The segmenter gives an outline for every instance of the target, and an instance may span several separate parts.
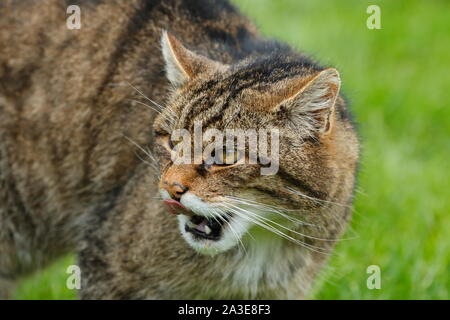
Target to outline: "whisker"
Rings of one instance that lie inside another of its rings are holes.
[[[164,113],[159,109],[152,107],[152,106],[138,100],[132,99],[128,99],[129,101],[137,103],[146,107],[160,115],[168,122],[171,124],[175,123],[174,122],[174,119],[172,118],[168,115]]]
[[[223,222],[227,223],[227,224],[234,235],[237,241],[238,240],[240,244],[240,245],[242,248],[245,254],[246,254],[246,250],[244,245],[241,239],[238,235],[236,231],[232,228],[231,224],[219,214],[217,215]],[[216,216],[213,216],[214,219],[219,223],[219,222],[216,218]]]
[[[268,218],[262,216],[254,212],[235,206],[233,207],[238,208],[239,208],[246,211],[249,214],[254,215],[254,216],[274,224],[286,230],[299,235],[306,238],[314,239],[315,240],[326,241],[335,242],[340,240],[338,239],[331,239],[319,238],[311,236],[298,232],[280,224]]]
[[[219,203],[220,207],[216,207],[217,210],[221,212],[221,215],[226,215],[227,213],[227,209],[226,211],[227,207],[225,205],[221,204],[220,205]],[[245,233],[249,235],[253,240],[257,240],[248,232],[250,231],[246,230]],[[231,225],[225,218],[224,220],[222,216],[221,219],[223,219],[230,227],[231,229]],[[223,209],[224,207],[225,209],[225,210]]]
[[[159,168],[157,164],[156,158],[151,154],[149,150],[148,151],[146,150],[137,143],[127,136],[125,135],[123,135],[125,139],[126,139],[140,150],[146,155],[147,155],[152,162],[149,162],[143,159],[136,153],[136,155],[140,160],[144,162],[151,167],[158,176],[159,176],[160,172],[159,173]]]
[[[355,192],[362,195],[363,196],[368,197],[369,195],[358,187],[354,189]]]
[[[324,254],[328,254],[326,249],[307,244],[298,239],[296,239],[290,236],[268,224],[263,220],[257,218],[259,217],[251,216],[240,208],[235,206],[231,206],[227,208],[237,215],[251,222],[260,226],[265,229],[274,233],[290,241],[308,249],[318,253]]]
[[[164,108],[164,107],[148,97],[138,89],[130,83],[128,81],[127,83],[142,96],[147,100],[152,103],[156,106],[161,110],[165,109]]]
[[[308,196],[299,191],[289,187],[285,187],[285,191],[286,190],[294,194],[299,196],[313,201],[320,204],[324,203],[327,204],[336,205],[345,208],[349,209],[353,212],[355,212],[355,208],[350,205],[346,205],[341,203],[325,200],[320,199]],[[336,223],[343,227],[344,222],[340,219],[340,218],[334,211],[330,210],[329,209],[328,214],[334,217]],[[349,240],[352,238],[347,238],[345,239],[340,239],[343,240]]]
[[[132,99],[128,99],[128,100],[139,104],[149,108],[150,109],[160,114],[161,114],[161,110],[153,107],[138,100]]]
[[[151,99],[147,96],[141,91],[130,83],[128,82],[127,82],[129,86],[130,86],[135,90],[143,97],[150,102],[156,107],[159,109],[157,110],[151,108],[160,114],[163,115],[162,110],[167,110],[171,112],[169,115],[164,115],[164,119],[168,121],[169,123],[173,125],[175,121],[175,116],[172,109],[168,107],[165,107],[155,101]],[[137,100],[133,100],[140,103],[143,103]],[[145,105],[149,107],[148,105],[144,104]]]
[[[264,211],[265,210],[270,213],[274,213],[278,214],[292,222],[297,224],[318,227],[317,225],[305,222],[297,219],[278,210],[283,210],[283,208],[269,205],[266,205],[249,199],[245,199],[237,197],[231,196],[227,196],[224,198],[228,198],[238,203]],[[356,237],[329,239],[313,237],[308,235],[301,234],[285,227],[285,226],[280,225],[281,227],[309,238],[317,240],[334,242],[352,240]],[[300,210],[290,209],[286,209],[293,212],[297,212]],[[276,224],[278,223],[271,221]],[[275,210],[271,208],[276,208]]]
[[[324,200],[309,196],[297,190],[290,187],[285,187],[284,189],[294,194],[307,199],[314,201],[314,202],[322,204],[323,203],[336,205],[344,207],[351,208],[351,206],[327,200]]]
[[[160,178],[160,174],[158,168],[153,164],[149,162],[144,159],[143,160],[137,152],[135,152],[135,155],[142,161],[151,168],[154,173],[155,173],[158,178]]]
[[[321,248],[309,245],[284,233],[262,221],[259,220],[245,215],[241,215],[244,219],[248,220],[278,235],[285,239],[315,252],[322,253],[326,253],[322,251],[320,250],[326,250]]]
[[[294,223],[302,225],[306,225],[316,227],[316,225],[302,221],[298,219],[288,215],[281,211],[281,210],[293,212],[298,212],[301,210],[289,209],[285,209],[281,207],[271,206],[272,205],[267,205],[251,200],[236,197],[230,196],[225,197],[228,198],[240,203],[260,209],[264,211],[268,211],[274,213],[275,213],[285,218]]]

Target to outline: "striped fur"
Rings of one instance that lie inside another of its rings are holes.
[[[306,295],[317,273],[343,231],[350,216],[356,164],[358,157],[358,142],[345,101],[339,94],[339,77],[336,70],[322,67],[287,45],[261,36],[253,24],[226,0],[74,0],[4,0],[0,5],[0,284],[0,294],[7,295],[6,286],[68,252],[75,251],[82,271],[82,299],[258,298],[301,298]],[[190,192],[207,203],[226,202],[235,197],[261,204],[255,211],[269,218],[275,207],[288,217],[273,220],[286,224],[302,246],[255,227],[253,237],[243,236],[242,243],[248,254],[238,245],[212,257],[199,254],[180,236],[178,219],[167,215],[158,199],[159,187],[172,165],[158,140],[178,127],[192,130],[195,120],[201,120],[205,128],[281,128],[280,169],[275,176],[260,176],[259,165],[245,165],[212,172],[189,166],[194,173],[189,182]],[[65,26],[67,5],[79,4],[82,14],[82,30],[68,30]],[[160,39],[165,29],[173,36],[172,42]],[[184,80],[178,72],[183,65],[187,72]],[[179,51],[166,46],[177,42]],[[151,157],[155,154],[158,169]]]

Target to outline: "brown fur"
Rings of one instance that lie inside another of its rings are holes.
[[[165,212],[156,197],[159,185],[163,188],[179,183],[207,202],[218,201],[222,196],[238,194],[242,197],[302,212],[301,219],[320,227],[303,226],[297,230],[314,237],[338,239],[350,216],[355,170],[358,154],[358,142],[343,99],[339,97],[331,110],[305,114],[316,124],[326,123],[328,127],[300,131],[305,117],[293,117],[297,106],[323,69],[287,46],[261,38],[253,25],[227,2],[193,1],[79,1],[82,13],[82,30],[68,30],[65,23],[67,2],[60,0],[30,1],[5,0],[0,8],[0,283],[11,283],[67,252],[76,249],[82,272],[82,298],[136,298],[303,298],[327,255],[309,250],[284,240],[271,240],[283,259],[276,262],[277,277],[272,279],[269,274],[276,266],[267,264],[255,288],[237,280],[240,263],[252,257],[250,252],[246,257],[236,248],[213,257],[197,254],[180,236],[176,219]],[[260,176],[259,165],[240,165],[199,173],[198,165],[171,165],[162,145],[153,135],[165,136],[178,127],[192,130],[195,119],[215,128],[281,128],[280,170],[276,176]],[[187,80],[174,88],[166,79],[160,46],[161,30],[170,30],[173,54],[186,72]],[[131,141],[156,152],[162,180],[136,154],[137,148]],[[151,104],[130,86],[128,82],[152,99],[167,106],[160,116],[132,99]],[[304,237],[303,242],[331,251],[334,243]],[[271,236],[262,232],[253,243],[246,239],[250,251]],[[285,190],[287,186],[307,194],[309,199]],[[164,116],[174,117],[174,123],[167,123]]]

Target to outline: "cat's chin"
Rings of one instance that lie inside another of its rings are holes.
[[[182,214],[178,216],[179,228],[182,235],[186,242],[199,253],[207,255],[215,255],[229,250],[239,245],[242,237],[248,230],[250,226],[248,222],[233,215],[228,215],[221,218],[213,219],[208,219],[203,216],[187,216]]]

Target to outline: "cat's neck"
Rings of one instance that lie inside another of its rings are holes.
[[[243,238],[243,244],[227,256],[226,261],[227,267],[225,268],[221,264],[221,271],[228,282],[232,290],[240,291],[240,294],[249,298],[254,298],[265,292],[266,296],[269,291],[274,292],[289,286],[301,269],[307,267],[311,259],[308,250],[292,243],[271,232],[264,230],[254,230]]]

